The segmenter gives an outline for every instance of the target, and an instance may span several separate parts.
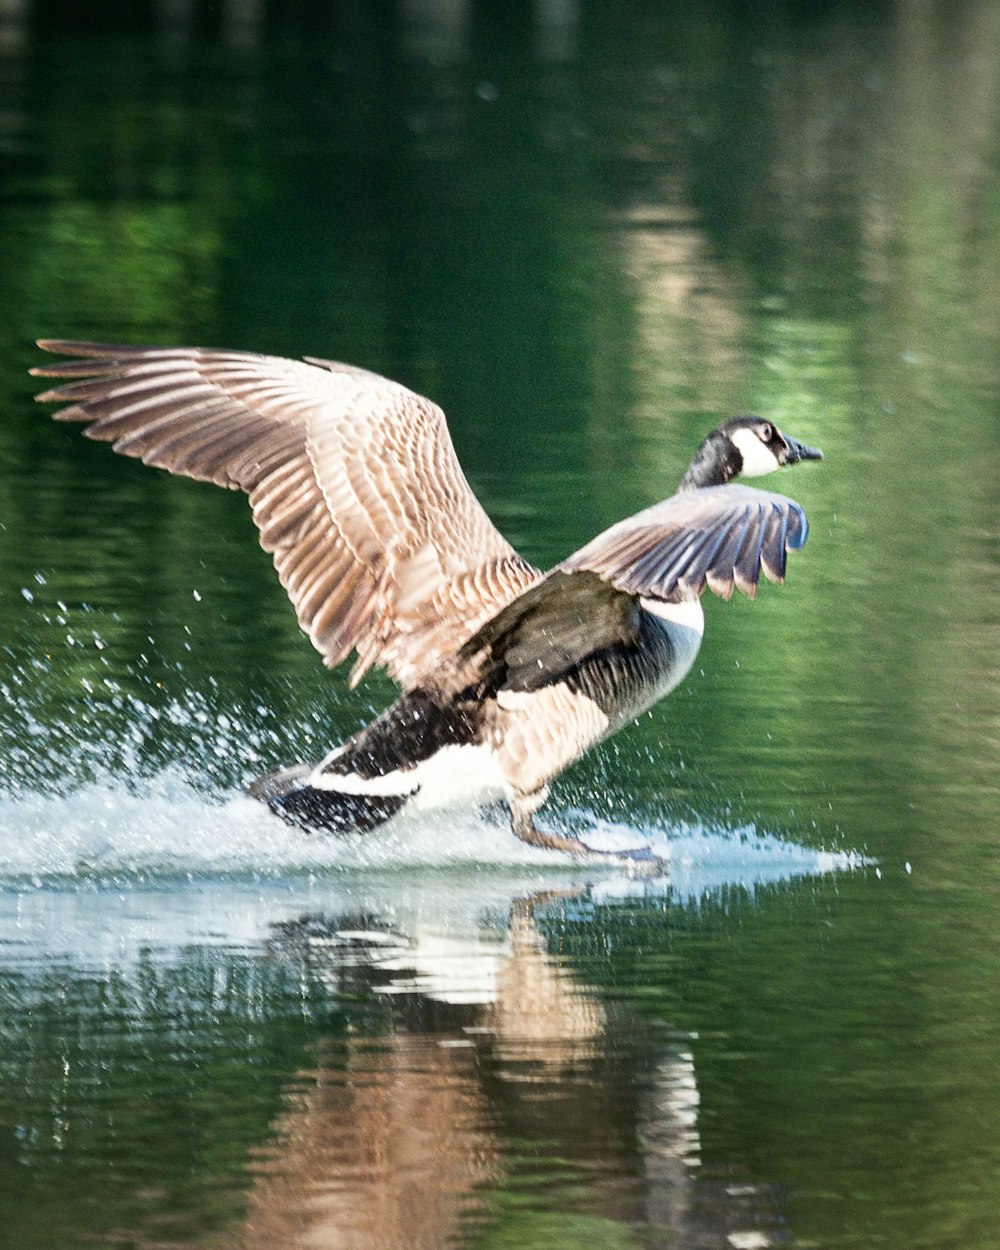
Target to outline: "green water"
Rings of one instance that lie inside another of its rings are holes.
[[[1000,1221],[1000,662],[1000,281],[1000,6],[990,1],[878,4],[113,4],[88,8],[28,1],[0,12],[0,1247],[517,1248],[788,1247],[993,1250]],[[697,442],[724,414],[758,410],[827,456],[774,482],[807,509],[811,540],[757,601],[706,602],[707,638],[688,681],[652,714],[566,774],[546,813],[555,822],[638,830],[676,852],[670,876],[653,884],[523,856],[504,831],[461,816],[343,849],[285,831],[236,794],[248,776],[338,741],[392,696],[380,678],[351,693],[302,638],[241,498],[121,460],[32,404],[41,336],[213,345],[345,359],[401,380],[444,406],[467,475],[498,526],[531,561],[550,565],[620,517],[672,492]]]

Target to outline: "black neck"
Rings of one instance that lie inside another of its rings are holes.
[[[742,458],[738,449],[730,439],[716,430],[704,440],[685,473],[678,491],[697,489],[725,484],[742,469]]]

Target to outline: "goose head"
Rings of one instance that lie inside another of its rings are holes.
[[[706,437],[687,470],[678,489],[686,490],[723,484],[738,476],[759,477],[804,460],[822,460],[822,450],[804,444],[782,431],[772,422],[759,416],[751,414],[733,417],[720,425]]]

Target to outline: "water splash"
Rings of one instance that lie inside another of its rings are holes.
[[[702,903],[716,892],[737,887],[748,891],[798,877],[853,870],[863,861],[849,853],[823,852],[790,843],[750,827],[732,830],[687,825],[671,830],[591,821],[594,842],[609,847],[644,842],[669,862],[664,875],[647,879],[610,865],[576,862],[520,844],[506,829],[469,814],[423,814],[363,837],[342,839],[306,834],[283,824],[258,803],[236,793],[215,801],[196,790],[178,769],[168,769],[138,786],[111,779],[88,784],[67,795],[39,794],[0,797],[0,964],[64,961],[101,969],[131,967],[151,958],[171,959],[188,946],[256,947],[277,929],[318,914],[376,918],[379,933],[435,934],[464,947],[494,919],[500,935],[513,902],[545,895],[578,897],[586,907],[639,897]],[[587,813],[576,810],[570,823],[580,825]]]
[[[855,868],[864,861],[854,853],[819,851],[749,826],[665,823],[649,816],[617,822],[598,819],[588,808],[546,809],[546,820],[578,834],[598,850],[647,846],[669,865],[660,877],[638,877],[615,865],[576,861],[521,844],[506,827],[473,812],[424,813],[399,819],[371,834],[354,837],[311,835],[286,825],[238,790],[238,781],[292,754],[320,753],[331,735],[320,714],[281,732],[263,707],[234,711],[205,693],[185,692],[183,703],[164,694],[150,699],[118,689],[81,701],[71,716],[64,704],[46,709],[26,671],[16,669],[0,690],[8,713],[0,721],[0,758],[5,766],[0,791],[0,959],[27,956],[120,966],[152,951],[176,951],[186,945],[259,943],[275,927],[306,915],[331,912],[377,915],[412,929],[432,924],[465,934],[481,927],[486,913],[505,917],[513,901],[547,892],[584,892],[592,904],[651,895],[686,903],[734,886],[752,892],[762,885]]]
[[[575,867],[562,855],[533,848],[515,839],[504,824],[469,811],[428,812],[400,818],[372,834],[343,837],[309,834],[282,823],[257,802],[229,789],[218,795],[205,793],[205,778],[176,763],[147,774],[119,744],[121,774],[109,771],[78,784],[0,792],[0,882],[27,878],[41,882],[70,878],[180,877],[247,873],[266,875],[322,870],[375,871],[463,865]],[[562,813],[546,812],[548,820],[582,837],[593,849],[615,851],[646,846],[670,864],[670,881],[693,896],[723,884],[763,882],[851,868],[862,861],[852,852],[824,851],[799,845],[748,825],[733,829],[685,823],[665,828],[651,821],[614,822],[598,818],[586,809],[574,808]],[[212,735],[238,734],[245,749],[242,727],[227,719],[225,725],[213,722]],[[588,874],[600,873],[600,864],[589,864]],[[205,741],[195,767],[202,768]]]

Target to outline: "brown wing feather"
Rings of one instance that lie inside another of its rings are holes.
[[[682,492],[611,527],[558,566],[563,572],[593,571],[623,593],[669,600],[700,595],[707,586],[715,593],[728,599],[734,586],[753,597],[762,574],[772,581],[784,580],[786,551],[803,547],[809,528],[801,506],[784,496],[740,485],[729,485]]]
[[[303,362],[243,353],[189,348],[143,348],[72,341],[42,341],[40,347],[75,358],[33,369],[34,375],[68,380],[38,397],[43,402],[69,403],[55,418],[87,423],[86,436],[113,443],[115,450],[161,468],[247,493],[263,547],[269,551],[306,633],[331,667],[356,649],[355,681],[373,665],[383,665],[404,687],[412,687],[444,657],[456,650],[481,624],[541,576],[500,536],[473,494],[458,463],[442,411],[425,398],[367,371],[326,361]]]
[[[534,689],[577,665],[593,652],[633,641],[638,637],[638,598],[650,597],[669,601],[700,596],[707,587],[727,599],[735,586],[753,597],[762,573],[774,582],[783,580],[786,551],[802,548],[809,529],[802,507],[786,497],[734,484],[680,493],[610,528],[526,589],[478,629],[430,678],[430,685],[450,694],[480,682],[488,688],[501,682],[509,689]]]

